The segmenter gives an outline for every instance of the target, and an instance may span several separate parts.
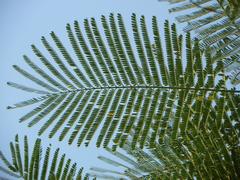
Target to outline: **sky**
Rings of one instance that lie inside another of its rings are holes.
[[[126,21],[128,29],[130,26],[130,20],[132,12],[139,16],[144,14],[149,23],[153,15],[158,17],[160,26],[163,26],[164,20],[168,19],[172,22],[174,21],[173,16],[170,16],[168,12],[169,4],[165,2],[158,2],[158,0],[100,0],[34,0],[0,0],[0,22],[1,26],[0,31],[0,57],[1,61],[0,68],[0,100],[1,98],[0,109],[1,118],[0,121],[0,149],[10,160],[9,142],[14,140],[15,136],[18,132],[21,142],[23,142],[23,136],[27,135],[32,144],[37,137],[38,126],[28,129],[26,123],[18,123],[18,119],[23,115],[29,111],[28,107],[14,110],[7,110],[6,106],[28,99],[32,94],[12,88],[5,84],[9,81],[25,84],[30,82],[18,74],[11,66],[15,64],[23,68],[27,67],[23,61],[22,55],[25,54],[34,59],[36,59],[31,50],[30,45],[35,44],[42,48],[40,41],[41,36],[45,36],[49,39],[49,34],[52,30],[60,37],[64,44],[68,42],[65,27],[67,23],[73,24],[74,20],[78,20],[81,24],[84,18],[94,17],[98,21],[102,15],[108,16],[111,13],[121,13]],[[79,164],[87,169],[92,166],[108,167],[97,159],[98,154],[109,156],[103,149],[96,149],[94,144],[88,148],[83,147],[79,148],[75,146],[68,146],[66,142],[58,142],[56,138],[49,139],[45,136],[40,136],[43,140],[43,148],[52,143],[53,149],[60,147],[62,153],[66,153],[67,158],[71,158]],[[6,176],[0,172],[1,178]]]

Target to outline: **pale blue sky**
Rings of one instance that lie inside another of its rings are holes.
[[[15,103],[26,99],[33,96],[28,93],[8,87],[6,84],[7,81],[13,81],[19,83],[26,84],[30,81],[28,81],[13,70],[12,65],[16,64],[24,68],[26,66],[23,62],[22,55],[26,53],[29,57],[36,58],[31,51],[30,45],[33,43],[42,48],[40,41],[41,35],[48,36],[51,31],[55,31],[61,38],[62,41],[68,43],[65,28],[66,23],[73,23],[74,20],[79,20],[81,24],[83,18],[94,17],[98,20],[102,14],[108,16],[110,12],[121,13],[130,27],[129,20],[133,12],[139,15],[145,15],[149,23],[151,23],[151,16],[157,16],[162,26],[165,19],[173,21],[173,17],[169,15],[167,10],[169,6],[168,3],[162,2],[161,3],[156,0],[69,0],[0,0],[0,22],[1,26],[0,33],[0,57],[1,61],[0,72],[0,100],[1,98],[0,109],[1,118],[0,135],[1,139],[0,148],[7,156],[10,160],[8,143],[14,139],[15,134],[19,134],[22,139],[24,134],[29,136],[32,143],[37,137],[38,126],[29,129],[25,123],[21,124],[18,123],[18,118],[27,112],[27,108],[23,108],[16,110],[6,110],[6,106],[11,105]],[[100,154],[106,154],[103,150],[95,148],[94,144],[89,148],[77,148],[74,146],[68,146],[66,142],[59,143],[56,139],[49,139],[43,136],[44,139],[43,146],[51,143],[53,147],[60,147],[62,153],[66,153],[67,157],[71,158],[80,165],[87,168],[91,166],[104,166],[95,158]]]

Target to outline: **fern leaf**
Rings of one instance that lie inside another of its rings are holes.
[[[178,35],[176,25],[170,25],[167,20],[164,25],[164,42],[162,42],[156,17],[152,18],[152,30],[153,38],[150,37],[150,32],[144,15],[139,18],[134,13],[131,18],[132,34],[134,42],[130,42],[130,32],[126,31],[124,20],[121,15],[110,14],[109,18],[101,16],[101,28],[94,18],[84,20],[83,27],[75,20],[73,29],[69,23],[66,28],[73,54],[69,53],[56,34],[51,31],[51,36],[56,46],[52,46],[44,36],[41,40],[51,58],[47,59],[37,47],[32,45],[33,51],[44,66],[43,70],[24,55],[24,60],[33,70],[33,74],[14,65],[16,71],[35,83],[38,88],[44,88],[44,92],[34,87],[29,88],[15,83],[10,83],[11,86],[30,92],[45,94],[39,97],[24,101],[8,107],[10,109],[27,106],[36,103],[36,107],[20,118],[20,122],[26,122],[31,127],[43,122],[38,132],[39,136],[48,132],[49,139],[57,136],[60,141],[65,140],[70,144],[76,143],[79,147],[83,144],[87,146],[96,138],[96,147],[106,147],[110,145],[116,151],[118,146],[123,147],[131,135],[131,148],[143,148],[147,146],[152,147],[156,142],[164,140],[165,136],[171,136],[175,139],[188,131],[189,123],[193,123],[194,119],[198,119],[203,111],[207,112],[207,120],[210,116],[203,104],[203,100],[207,99],[211,93],[216,97],[208,101],[208,109],[214,109],[214,104],[218,103],[221,93],[240,92],[236,90],[227,89],[227,75],[223,70],[224,64],[219,62],[215,68],[212,64],[217,56],[222,56],[223,52],[213,56],[208,49],[205,56],[200,47],[200,43],[197,39],[192,44],[190,33],[186,34],[186,46],[183,47],[183,36]],[[75,167],[69,166],[63,176],[67,177],[74,175]],[[194,124],[200,127],[205,119]],[[185,57],[183,51],[186,51],[186,63],[183,63]],[[223,118],[225,113],[217,115]],[[222,109],[222,101],[218,107]],[[186,4],[186,8],[193,7]],[[147,140],[150,135],[150,144]],[[55,172],[54,165],[52,172]],[[30,176],[34,178],[34,173]]]
[[[1,152],[0,159],[5,163],[6,167],[0,167],[0,171],[9,175],[13,177],[27,179],[39,179],[43,180],[47,179],[51,179],[51,177],[55,177],[58,179],[74,179],[82,173],[82,168],[78,169],[80,173],[77,176],[76,172],[78,168],[76,163],[71,163],[71,159],[67,159],[67,162],[64,162],[65,156],[66,155],[62,155],[59,163],[57,163],[59,156],[59,148],[55,151],[53,157],[51,153],[52,151],[51,145],[46,148],[42,151],[41,140],[37,139],[34,144],[32,154],[29,154],[28,147],[28,140],[26,136],[24,138],[23,151],[21,151],[20,146],[21,144],[19,140],[18,135],[16,135],[15,142],[10,143],[10,148],[12,152],[12,162],[10,163]],[[84,179],[79,177],[78,177],[79,180]],[[30,164],[29,162],[30,159]]]

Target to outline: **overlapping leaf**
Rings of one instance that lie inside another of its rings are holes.
[[[13,177],[28,180],[39,180],[37,179],[43,180],[47,179],[50,180],[54,180],[63,179],[61,180],[70,179],[68,180],[74,179],[79,180],[83,179],[85,180],[89,179],[88,175],[83,175],[83,168],[78,168],[76,163],[72,163],[71,159],[66,159],[66,154],[60,155],[59,149],[56,149],[53,153],[50,145],[44,151],[41,146],[41,140],[39,139],[36,140],[31,154],[28,140],[26,136],[24,138],[23,148],[21,151],[21,144],[17,135],[15,139],[15,142],[11,142],[10,145],[11,154],[12,158],[12,163],[4,156],[2,152],[0,152],[0,158],[3,162],[6,167],[0,167],[0,170],[9,175]]]
[[[209,109],[209,98],[202,101],[202,111],[200,115],[196,114],[189,119],[189,128],[177,139],[172,139],[170,136],[166,136],[163,140],[153,145],[153,148],[147,150],[138,148],[132,149],[130,140],[123,147],[125,154],[121,151],[112,152],[110,148],[107,150],[120,160],[112,160],[107,157],[99,156],[100,160],[111,165],[119,167],[117,171],[111,171],[107,169],[95,167],[90,170],[92,170],[90,174],[99,177],[105,176],[114,179],[122,177],[126,179],[149,179],[153,180],[158,179],[239,179],[240,175],[240,166],[239,127],[240,123],[239,114],[239,107],[234,110],[232,107],[240,102],[239,96],[235,96],[234,100],[224,100],[225,102],[223,106],[221,97],[215,106]],[[147,136],[147,143],[151,144],[151,137]],[[222,122],[222,126],[218,125]]]
[[[217,66],[211,64],[213,60],[209,52],[205,52],[205,57],[202,56],[198,41],[192,44],[190,34],[186,35],[186,45],[183,49],[182,36],[177,34],[175,25],[170,26],[167,20],[164,25],[164,31],[165,43],[161,40],[156,17],[152,17],[152,30],[147,28],[144,15],[139,19],[133,13],[132,17],[132,35],[126,31],[122,16],[118,13],[117,17],[112,14],[108,18],[101,16],[102,28],[99,28],[94,18],[84,20],[83,29],[78,22],[74,22],[74,32],[71,25],[67,25],[67,34],[74,53],[69,53],[56,34],[52,31],[51,36],[57,48],[50,44],[44,36],[41,41],[51,57],[49,60],[36,46],[32,45],[33,51],[45,67],[41,68],[36,62],[24,55],[24,60],[36,73],[29,73],[17,66],[13,66],[19,73],[41,87],[41,88],[28,87],[15,83],[8,82],[9,86],[42,95],[35,98],[18,103],[7,108],[12,109],[34,104],[38,106],[20,118],[20,122],[28,122],[28,126],[31,127],[37,124],[41,125],[38,134],[49,133],[49,137],[58,136],[60,141],[67,138],[69,144],[76,142],[79,147],[83,143],[87,146],[97,133],[96,143],[97,147],[113,144],[114,149],[125,144],[131,131],[133,131],[133,137],[131,143],[132,149],[139,145],[142,149],[146,144],[146,137],[151,135],[151,145],[170,134],[175,138],[181,133],[187,131],[190,117],[198,118],[203,111],[202,100],[208,98],[209,102],[209,110],[222,97],[221,104],[226,99],[233,99],[228,93],[236,90],[227,90],[225,86],[226,79],[222,61],[218,61]],[[186,59],[183,55],[182,50],[186,51]],[[207,119],[203,118],[199,125]],[[131,42],[132,37],[135,43]]]
[[[240,63],[239,59],[240,53],[240,24],[240,4],[238,0],[229,1],[227,0],[180,0],[182,1],[169,0],[170,3],[175,5],[168,11],[173,12],[181,12],[181,15],[179,14],[176,19],[181,23],[188,22],[188,23],[184,30],[188,32],[189,31],[195,31],[196,37],[200,40],[202,50],[210,47],[211,51],[214,56],[213,60],[224,60],[225,68],[232,73],[231,77],[232,83],[237,84],[240,82],[239,69]],[[187,13],[182,15],[183,11]]]

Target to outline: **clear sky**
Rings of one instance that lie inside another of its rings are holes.
[[[22,55],[27,54],[30,58],[36,59],[31,50],[30,45],[33,43],[42,48],[40,41],[42,35],[49,37],[50,31],[55,31],[59,36],[63,42],[68,44],[65,28],[66,23],[73,23],[74,20],[79,20],[81,24],[84,18],[93,17],[99,20],[101,15],[108,16],[110,12],[117,13],[121,13],[130,27],[129,21],[132,13],[136,13],[138,16],[145,15],[149,23],[151,23],[151,16],[157,16],[162,26],[165,19],[173,21],[173,17],[169,15],[167,10],[170,6],[165,2],[158,2],[158,0],[37,0],[0,0],[0,57],[1,61],[0,70],[0,97],[1,101],[0,106],[0,112],[1,116],[0,123],[0,148],[7,156],[10,160],[9,147],[9,142],[14,139],[15,134],[19,133],[22,142],[24,135],[28,135],[32,143],[37,137],[38,126],[32,128],[28,128],[26,123],[19,124],[18,119],[28,111],[30,107],[13,110],[6,110],[7,106],[26,99],[33,96],[32,94],[8,87],[5,82],[10,81],[25,84],[30,82],[13,70],[12,65],[16,64],[24,68],[26,66],[23,62]],[[60,147],[62,153],[66,153],[67,157],[71,158],[80,165],[86,167],[86,171],[91,166],[99,166],[104,167],[96,157],[100,154],[106,154],[104,150],[100,149],[96,149],[94,144],[88,148],[77,148],[74,146],[68,146],[66,142],[59,143],[56,138],[50,139],[42,135],[43,143],[43,147],[51,143],[53,147]]]

